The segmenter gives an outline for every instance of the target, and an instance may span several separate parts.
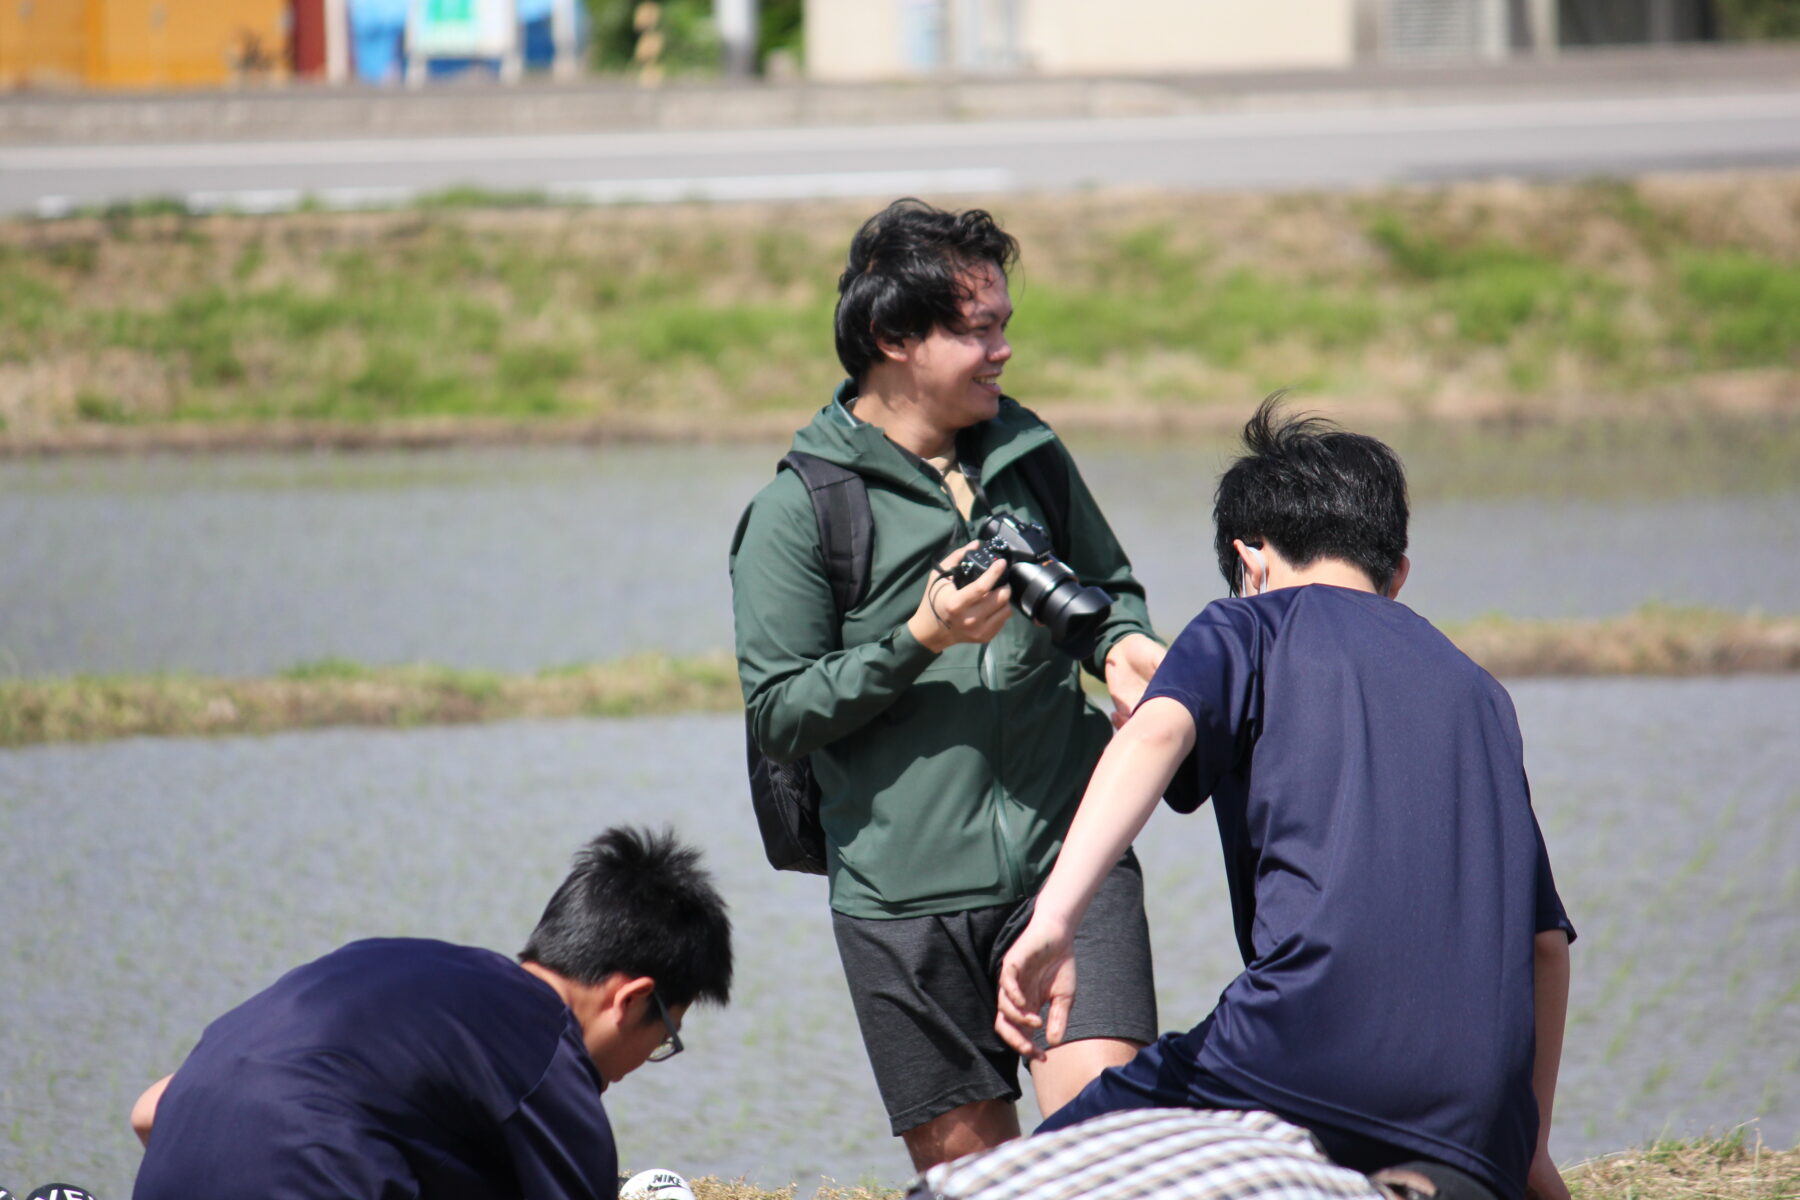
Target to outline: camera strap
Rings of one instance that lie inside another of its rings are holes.
[[[1068,463],[1052,441],[1030,450],[1014,461],[1012,469],[1018,472],[1042,514],[1042,522],[1050,534],[1056,557],[1066,560],[1070,552],[1068,533],[1071,488]],[[958,464],[984,508],[991,513],[994,509],[982,487],[980,465],[966,456],[959,454]]]
[[[992,506],[982,486],[979,466],[959,456],[957,463],[958,469],[966,480],[979,503],[991,513]]]

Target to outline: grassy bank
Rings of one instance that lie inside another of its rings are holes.
[[[741,703],[733,660],[722,654],[684,659],[649,654],[606,664],[515,676],[423,665],[377,668],[336,660],[307,664],[267,679],[221,679],[181,675],[0,681],[0,746],[138,736],[181,736],[270,732],[288,729],[349,725],[404,727],[542,717],[611,717],[725,709]]]
[[[697,711],[736,711],[742,704],[733,661],[724,653],[681,659],[653,655],[516,677],[427,666],[374,668],[337,660],[310,664],[269,679],[218,679],[177,675],[0,681],[0,747],[125,737],[243,734],[335,725],[406,726],[547,717],[652,715]],[[1751,617],[1687,610],[1648,609],[1605,621],[1537,622],[1489,619],[1447,630],[1473,657],[1500,676],[1583,675],[1684,675],[1800,671],[1800,618]]]
[[[1568,1168],[1564,1173],[1574,1200],[1792,1200],[1800,1195],[1800,1149],[1773,1152],[1740,1131],[1726,1137],[1660,1141],[1646,1148],[1597,1159]],[[696,1200],[793,1200],[798,1189],[792,1187],[773,1191],[708,1178],[691,1181]],[[897,1200],[901,1192],[876,1189],[825,1187],[816,1192],[818,1200]]]
[[[115,444],[299,443],[361,438],[685,436],[785,429],[836,380],[829,335],[836,265],[867,204],[581,209],[448,196],[443,203],[392,213],[196,217],[152,208],[55,221],[0,221],[0,451]],[[1355,419],[1561,420],[1607,414],[1635,419],[1699,412],[1793,415],[1800,396],[1800,172],[1567,185],[1478,184],[1367,194],[1184,197],[1101,193],[996,200],[992,206],[1023,243],[1010,389],[1064,421],[1131,428],[1220,428],[1239,420],[1247,400],[1286,385]]]

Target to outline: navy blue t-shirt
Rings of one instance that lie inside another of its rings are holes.
[[[601,1098],[602,1080],[584,1048],[574,1016],[553,989],[499,953],[434,941],[383,939],[355,942],[295,970],[210,1025],[162,1097],[133,1196],[140,1199],[340,1200],[346,1196],[549,1200],[616,1196],[617,1154]]]
[[[1196,720],[1195,794],[1213,798],[1244,969],[1186,1046],[1192,1065],[1291,1119],[1316,1122],[1445,1161],[1520,1195],[1535,1143],[1533,957],[1536,932],[1570,926],[1557,896],[1530,800],[1516,715],[1506,691],[1422,618],[1397,602],[1369,593],[1313,584],[1209,605],[1174,642],[1144,697],[1178,700]]]

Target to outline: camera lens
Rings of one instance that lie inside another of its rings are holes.
[[[1071,569],[1053,557],[1046,562],[1015,562],[1008,572],[1008,583],[1014,588],[1014,602],[1023,614],[1045,626],[1057,648],[1079,659],[1092,653],[1099,628],[1110,612],[1112,598],[1099,587],[1084,587]]]
[[[1069,583],[1079,584],[1073,572],[1058,560],[1052,559],[1048,563],[1032,562],[1015,562],[1008,572],[1007,581],[1013,589],[1015,602],[1020,612],[1029,618],[1048,624],[1043,615],[1046,601],[1061,587]]]
[[[997,558],[1009,562],[1004,581],[1012,590],[1012,603],[1024,616],[1046,627],[1056,648],[1078,659],[1092,655],[1100,628],[1111,611],[1112,597],[1099,587],[1083,586],[1072,570],[1052,554],[1050,534],[1040,525],[1000,513],[989,517],[978,530],[981,545],[971,550],[958,566],[956,582],[960,588],[973,580]]]
[[[1085,658],[1093,654],[1100,630],[1110,612],[1112,597],[1099,587],[1081,585],[1072,579],[1068,584],[1051,593],[1046,599],[1040,619],[1051,633],[1053,643],[1062,651],[1076,658]]]

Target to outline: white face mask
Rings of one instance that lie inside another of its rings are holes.
[[[1259,548],[1246,545],[1244,549],[1247,554],[1253,558],[1256,564],[1262,571],[1262,578],[1254,595],[1260,595],[1267,591],[1268,573],[1266,561]],[[1240,594],[1244,594],[1248,579],[1248,571],[1240,563]]]

